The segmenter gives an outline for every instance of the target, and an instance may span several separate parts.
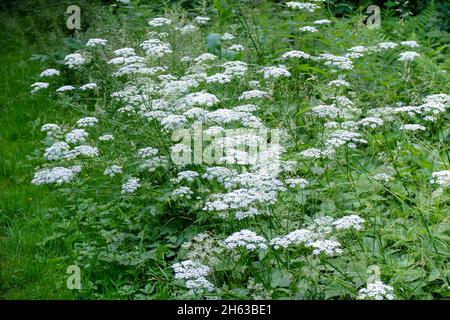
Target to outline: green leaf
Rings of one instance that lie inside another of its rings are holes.
[[[290,284],[292,279],[292,274],[286,270],[275,270],[272,274],[272,278],[271,276],[272,282],[271,281],[272,285],[273,288],[282,287],[289,287]]]

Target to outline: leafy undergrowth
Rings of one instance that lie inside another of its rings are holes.
[[[84,7],[90,14],[89,27],[70,36],[63,30],[29,38],[9,19],[10,42],[2,52],[1,134],[0,255],[0,291],[5,298],[124,299],[448,299],[449,287],[448,267],[450,159],[449,150],[449,82],[448,34],[427,24],[428,18],[437,12],[432,5],[419,16],[400,19],[383,15],[381,29],[369,29],[358,14],[335,19],[331,7],[319,0],[305,8],[297,3],[216,1],[196,5],[187,11],[177,4],[156,15],[154,8],[134,3]],[[69,290],[72,274],[65,272],[74,264],[80,268],[81,289]]]

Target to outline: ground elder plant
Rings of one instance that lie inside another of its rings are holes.
[[[70,292],[73,297],[143,299],[363,299],[375,300],[448,298],[448,268],[450,160],[448,142],[450,97],[448,68],[436,58],[436,48],[411,32],[368,28],[355,17],[334,18],[326,1],[280,2],[219,1],[187,12],[176,6],[156,15],[132,2],[113,5],[123,14],[145,16],[145,20],[133,20],[134,33],[124,28],[125,38],[105,30],[91,36],[79,33],[80,47],[58,62],[48,61],[36,75],[30,75],[28,99],[49,101],[72,112],[49,123],[37,118],[39,143],[35,155],[36,167],[27,183],[40,190],[46,188],[63,200],[65,204],[47,208],[52,232],[38,243],[39,252],[60,252],[56,262],[61,270],[76,264],[82,271],[82,290]]]

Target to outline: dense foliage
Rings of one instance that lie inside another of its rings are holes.
[[[450,65],[446,30],[432,20],[439,15],[436,0],[413,16],[383,10],[380,30],[365,25],[365,6],[340,14],[331,2],[233,1],[163,2],[164,6],[134,0],[105,3],[81,3],[83,30],[75,32],[64,28],[65,5],[58,5],[58,16],[52,7],[29,6],[31,15],[3,17],[2,57],[18,67],[2,66],[0,173],[1,272],[0,289],[6,298],[55,298],[202,299],[435,299],[449,298],[448,270],[450,161],[449,147]],[[82,290],[68,290],[66,269],[72,265],[80,266]]]

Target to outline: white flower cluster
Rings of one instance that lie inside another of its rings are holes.
[[[199,177],[200,174],[198,172],[189,170],[187,170],[185,171],[179,172],[176,178],[171,179],[171,181],[175,183],[179,183],[184,180],[185,180],[190,183],[194,181],[195,179],[195,178]]]
[[[430,183],[437,184],[442,187],[449,188],[450,188],[450,170],[444,170],[442,171],[433,172],[432,174],[432,178],[430,179]]]
[[[214,167],[210,167],[206,168],[206,173],[202,174],[202,178],[211,181],[216,178],[219,183],[223,183],[225,179],[232,175],[233,173],[231,170],[225,167],[216,166]]]
[[[113,52],[116,56],[117,57],[124,57],[135,56],[135,52],[133,48],[124,47],[126,48],[121,48],[116,50]]]
[[[350,148],[356,148],[356,143],[360,143],[365,144],[367,143],[367,140],[361,138],[361,136],[359,133],[345,130],[337,130],[330,133],[328,138],[325,142],[325,143],[328,147],[335,148],[346,145]]]
[[[240,97],[237,99],[242,100],[248,100],[258,98],[263,98],[268,96],[268,93],[264,91],[256,89],[254,90],[246,91],[242,93]]]
[[[160,58],[168,54],[174,53],[173,52],[170,44],[162,41],[158,39],[148,39],[141,43],[140,47],[145,50],[147,56],[149,57],[156,58]]]
[[[320,149],[314,148],[308,148],[308,149],[301,151],[299,154],[301,157],[309,159],[318,159],[322,157],[322,152]]]
[[[287,248],[291,245],[305,245],[311,243],[316,237],[315,233],[310,230],[306,229],[298,229],[282,237],[273,238],[270,243],[275,249],[283,248]]]
[[[139,157],[144,159],[145,158],[150,158],[154,156],[158,153],[159,150],[157,148],[147,147],[145,148],[140,148],[142,149],[138,150],[138,153],[137,153]]]
[[[215,95],[205,92],[197,92],[186,95],[181,101],[190,107],[199,106],[205,106],[210,107],[220,102],[220,101]]]
[[[118,174],[122,174],[123,170],[124,169],[120,166],[116,165],[112,165],[111,167],[107,167],[104,171],[104,175],[107,176],[113,177]]]
[[[222,42],[223,41],[227,41],[234,40],[236,37],[232,34],[228,33],[224,33],[221,37]]]
[[[182,186],[172,191],[172,197],[175,199],[191,199],[193,194],[193,192],[190,187]]]
[[[159,27],[169,25],[173,22],[170,19],[159,17],[156,18],[154,18],[148,21],[148,24],[153,27]]]
[[[225,70],[225,72],[224,73],[233,77],[241,77],[245,75],[248,70],[248,66],[247,63],[240,61],[229,61],[222,64],[222,66]]]
[[[190,291],[190,292],[197,293],[201,293],[205,291],[210,292],[214,291],[215,289],[214,285],[204,277],[197,277],[199,278],[191,279],[186,281],[186,288],[191,290]]]
[[[286,185],[292,188],[298,187],[302,189],[306,187],[309,183],[306,179],[298,178],[291,178],[285,180]]]
[[[398,46],[399,45],[393,42],[382,42],[378,44],[377,47],[378,50],[390,49],[394,48]]]
[[[186,260],[178,263],[175,263],[172,267],[175,273],[175,279],[183,279],[185,280],[190,279],[194,279],[202,277],[205,277],[210,274],[211,270],[208,266],[202,264],[196,261],[190,260]]]
[[[333,104],[329,105],[319,105],[312,108],[312,112],[318,116],[318,117],[323,118],[336,119],[339,115],[341,111],[339,108],[338,108]]]
[[[93,89],[97,88],[97,87],[96,83],[89,83],[82,85],[79,89],[83,91],[89,90],[93,90]]]
[[[399,61],[406,62],[412,61],[416,59],[416,58],[420,56],[421,55],[416,52],[412,51],[407,51],[399,54],[400,56]]]
[[[71,91],[77,89],[74,86],[70,85],[66,85],[59,87],[56,91],[56,92],[60,92]]]
[[[164,118],[160,121],[162,126],[166,130],[172,130],[181,128],[185,126],[188,122],[186,117],[182,115],[168,115],[168,116]]]
[[[415,132],[416,131],[426,131],[426,128],[423,126],[419,124],[405,124],[400,127],[400,130],[407,131]]]
[[[36,82],[31,85],[32,90],[31,93],[34,93],[42,89],[45,89],[49,87],[49,83],[41,82]]]
[[[293,51],[289,51],[285,53],[281,56],[281,59],[297,58],[300,59],[310,59],[311,57],[312,56],[302,51],[294,50]]]
[[[338,230],[343,230],[350,229],[361,230],[362,228],[362,224],[366,221],[357,215],[350,215],[339,219],[333,222],[332,225]]]
[[[104,134],[106,135],[99,136],[98,139],[100,141],[110,141],[114,140],[114,136],[109,134]]]
[[[66,153],[68,152],[70,148],[68,144],[65,142],[60,141],[55,143],[51,146],[45,149],[44,156],[46,159],[51,161],[55,160],[59,160],[65,157]]]
[[[242,45],[238,44],[234,44],[229,47],[228,46],[228,50],[232,51],[239,52],[245,51],[245,47]]]
[[[393,300],[396,298],[393,294],[393,287],[387,285],[380,281],[375,281],[377,282],[367,284],[367,288],[363,288],[359,290],[357,298],[360,300]]]
[[[72,160],[75,159],[79,156],[92,157],[96,157],[100,154],[99,153],[98,149],[95,147],[84,145],[80,145],[82,146],[77,146],[67,152],[64,156],[65,160],[66,159]]]
[[[67,68],[74,69],[84,64],[85,64],[86,61],[81,54],[77,53],[72,54],[66,55],[64,59],[65,63],[64,64],[69,67]]]
[[[314,24],[316,24],[320,25],[324,24],[328,24],[332,23],[332,21],[327,19],[320,19],[322,20],[317,20],[312,23]]]
[[[299,31],[304,32],[309,32],[313,33],[318,32],[318,29],[316,27],[310,26],[303,26],[305,27],[301,27],[300,26]]]
[[[350,70],[354,69],[353,62],[347,57],[341,56],[337,56],[330,54],[327,53],[323,54],[319,54],[319,56],[315,59],[320,60],[324,60],[325,62],[324,64],[333,68],[341,69],[346,70]]]
[[[74,144],[86,141],[86,140],[89,135],[84,129],[74,129],[66,134],[65,137],[66,142],[73,144]]]
[[[176,28],[176,30],[181,31],[179,32],[183,35],[186,35],[194,32],[198,30],[198,27],[189,24],[182,27]]]
[[[214,83],[223,84],[230,83],[232,80],[232,76],[224,73],[216,73],[216,74],[209,76],[206,80],[207,83]]]
[[[61,185],[61,184],[70,182],[74,179],[75,175],[81,171],[81,166],[73,166],[68,168],[60,167],[56,167],[49,169],[44,169],[36,172],[32,181],[32,183],[36,185],[51,184]]]
[[[223,241],[225,245],[228,249],[233,249],[242,247],[248,250],[253,251],[259,249],[267,249],[266,241],[263,237],[259,236],[254,232],[249,230],[245,229],[234,233]]]
[[[275,203],[276,199],[276,192],[268,192],[260,190],[254,189],[249,189],[241,188],[243,189],[238,189],[222,194],[213,194],[210,201],[206,202],[203,210],[210,211],[218,211],[223,215],[227,210],[240,209],[247,209],[258,204],[262,205],[266,205]]]
[[[48,137],[54,137],[62,133],[61,127],[55,124],[51,123],[47,124],[44,124],[41,128],[41,132],[46,132]]]
[[[331,81],[326,85],[330,86],[341,87],[350,87],[350,85],[347,81],[339,79]]]
[[[210,292],[215,289],[214,285],[209,281],[205,278],[211,273],[211,269],[206,265],[200,263],[200,262],[192,260],[187,260],[177,263],[172,266],[175,274],[175,279],[181,279],[186,280],[186,288],[190,289],[194,293]]]
[[[77,121],[77,125],[80,127],[91,127],[95,126],[98,122],[98,119],[94,117],[83,117],[85,118],[81,118]]]
[[[134,192],[141,186],[139,178],[132,177],[126,182],[122,185],[122,190],[121,192],[122,194],[127,193],[132,193]]]
[[[60,71],[59,71],[55,69],[47,69],[43,71],[42,71],[40,75],[40,77],[45,77],[58,76],[60,75]]]
[[[209,23],[211,19],[208,17],[200,16],[196,16],[198,17],[194,17],[196,18],[194,19],[196,23],[200,25],[204,25]]]
[[[102,46],[106,46],[108,41],[104,39],[94,38],[90,39],[89,39],[86,44],[87,47],[93,47]]]
[[[384,173],[381,173],[373,175],[373,179],[377,181],[385,182],[386,183],[392,180],[392,176],[388,174]]]
[[[400,42],[401,45],[410,47],[412,48],[419,47],[419,45],[416,41],[410,40],[408,41],[404,41]]]
[[[338,255],[342,253],[341,244],[337,241],[333,239],[328,239],[324,240],[319,240],[309,243],[308,246],[313,248],[313,250],[312,254],[315,255],[325,254],[327,256],[333,256]]]
[[[259,72],[263,73],[264,79],[277,79],[281,77],[290,77],[291,73],[283,66],[271,66],[267,67],[263,67]]]
[[[365,127],[376,128],[381,126],[385,123],[384,122],[381,118],[377,117],[368,117],[361,119],[359,122],[359,124]]]
[[[286,2],[286,5],[290,8],[298,10],[303,10],[308,12],[313,13],[315,10],[320,8],[320,6],[313,3],[306,2],[302,2],[290,1],[291,2]]]
[[[312,255],[319,255],[323,254],[327,256],[334,256],[343,253],[340,242],[328,236],[333,232],[333,228],[338,231],[349,229],[361,230],[364,220],[356,215],[350,215],[334,221],[333,218],[327,216],[318,218],[313,221],[313,223],[306,228],[295,230],[284,236],[274,238],[270,241],[270,245],[275,249],[285,248],[301,245],[307,248],[313,248]]]

